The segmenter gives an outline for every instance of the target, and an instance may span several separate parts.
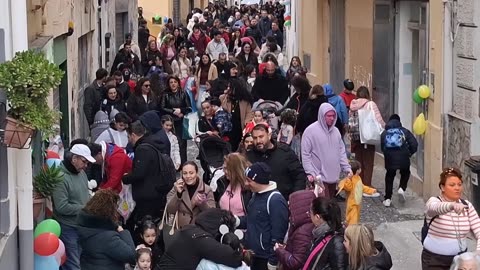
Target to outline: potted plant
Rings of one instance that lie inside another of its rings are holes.
[[[63,180],[63,173],[60,168],[59,168],[54,165],[50,166],[46,166],[34,177],[33,186],[34,191],[33,194],[33,210],[34,218],[37,219],[42,209],[45,202],[45,199],[50,197],[55,189]]]
[[[7,113],[7,121],[5,129],[5,136],[4,141],[7,146],[15,148],[22,148],[29,147],[29,140],[36,130],[41,132],[43,137],[47,138],[54,133],[54,125],[60,118],[60,111],[49,108],[47,99],[53,89],[59,86],[64,73],[54,64],[49,62],[41,52],[28,51],[18,52],[12,60],[0,64],[0,87],[5,89],[7,97],[8,105],[11,107]]]

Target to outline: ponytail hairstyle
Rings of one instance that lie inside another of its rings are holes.
[[[250,266],[252,261],[253,255],[254,255],[252,251],[244,249],[243,244],[242,246],[241,241],[239,238],[236,234],[232,232],[228,232],[221,237],[221,243],[229,246],[235,251],[237,255],[242,256],[242,261],[244,261],[247,266]]]
[[[323,197],[319,197],[312,200],[311,210],[312,214],[318,215],[328,224],[330,228],[336,232],[342,231],[343,226],[342,225],[342,221],[341,210],[339,206],[335,200],[331,200]]]
[[[372,229],[362,224],[353,224],[349,225],[345,231],[344,237],[349,241],[350,250],[348,251],[349,257],[349,265],[350,269],[363,269],[365,266],[367,257],[375,255],[376,250],[374,242],[374,235]]]

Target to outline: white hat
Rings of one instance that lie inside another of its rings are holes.
[[[88,160],[89,162],[94,163],[97,161],[91,156],[91,152],[88,146],[87,146],[83,144],[75,144],[70,150],[71,153],[76,155],[81,156]]]

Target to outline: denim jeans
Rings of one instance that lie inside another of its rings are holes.
[[[65,246],[67,260],[65,262],[60,268],[62,270],[80,270],[80,258],[81,250],[80,246],[78,242],[78,234],[76,228],[60,223],[61,229],[61,233],[60,238],[63,242]]]

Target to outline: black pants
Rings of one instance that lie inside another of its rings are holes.
[[[256,257],[253,257],[251,266],[250,267],[251,270],[268,270],[267,263],[268,265],[268,259]]]
[[[436,254],[429,251],[425,249],[423,249],[421,257],[422,267],[423,270],[449,270],[452,263],[455,256],[448,256]]]
[[[391,199],[393,191],[393,185],[396,174],[397,169],[387,169],[385,179],[385,199]],[[399,187],[403,189],[404,190],[406,190],[407,186],[410,176],[410,172],[409,168],[405,169],[400,169],[400,183]]]

